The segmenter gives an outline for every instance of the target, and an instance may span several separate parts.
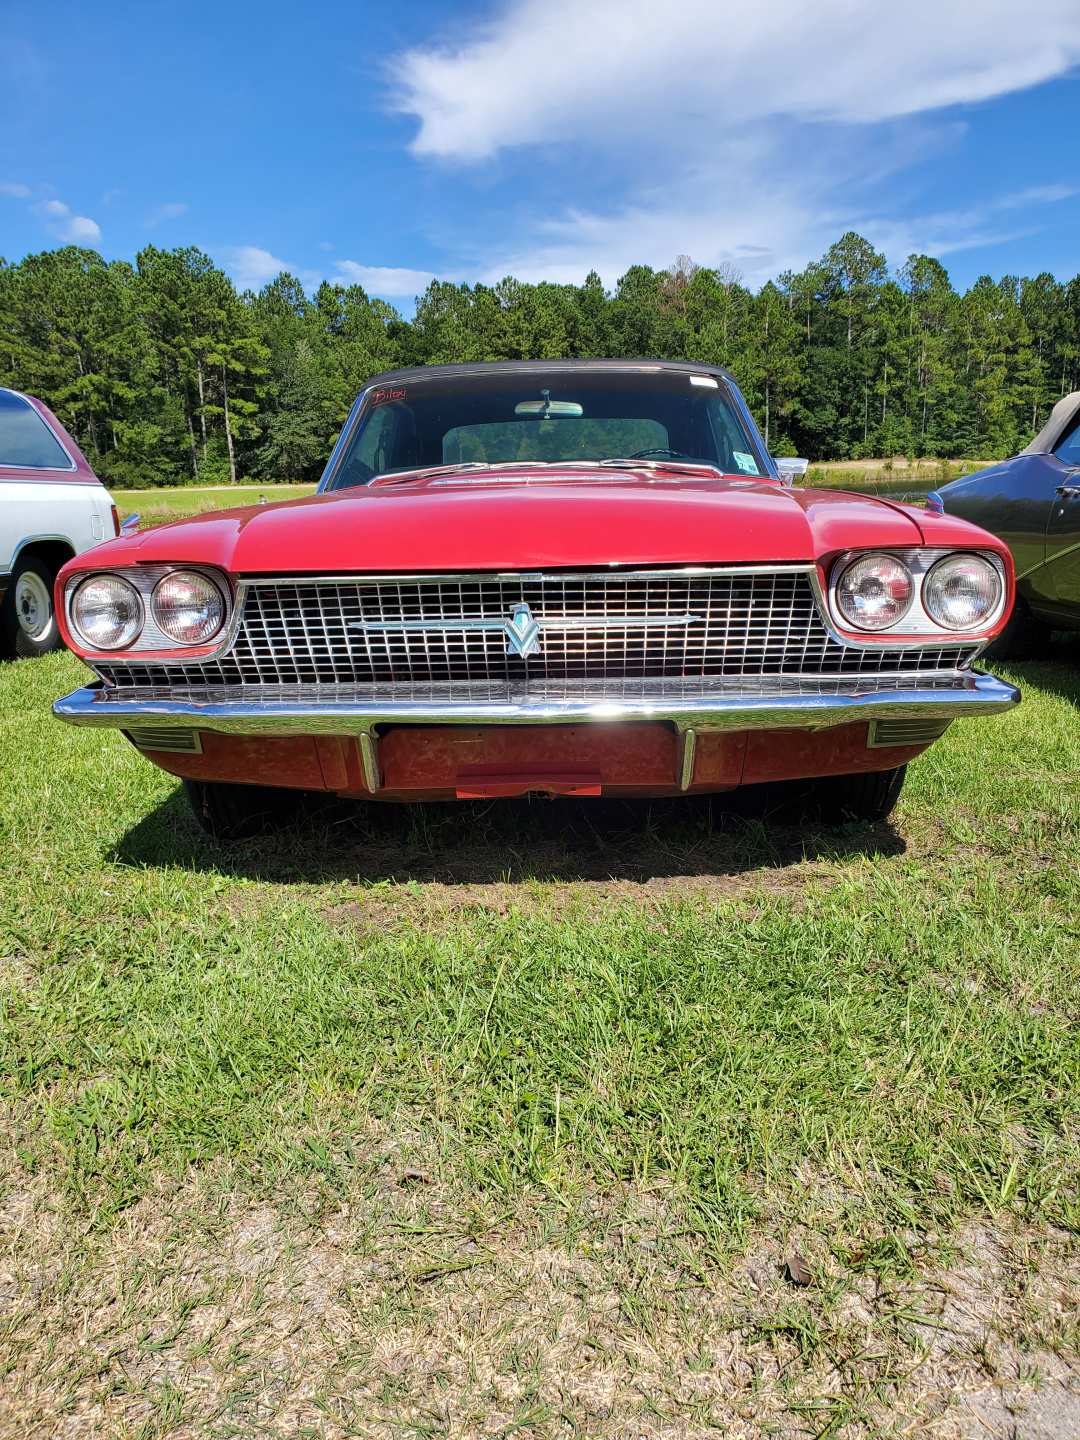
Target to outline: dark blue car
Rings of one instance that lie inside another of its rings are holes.
[[[1046,425],[1022,452],[1008,460],[944,486],[939,493],[945,510],[975,523],[1004,539],[1012,551],[1017,571],[1017,601],[1011,621],[992,649],[993,654],[1018,658],[1035,651],[1051,629],[1080,629],[1080,390],[1067,395],[1054,408]]]

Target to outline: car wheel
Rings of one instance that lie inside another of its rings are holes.
[[[43,655],[60,647],[62,643],[54,612],[52,595],[55,576],[51,568],[39,556],[23,556],[17,561],[4,599],[2,619],[2,627],[8,647],[17,657],[26,658]]]
[[[286,828],[298,818],[302,793],[291,789],[184,779],[183,785],[195,817],[205,832],[220,843],[232,843]]]
[[[869,823],[880,822],[887,818],[895,807],[905,781],[906,765],[889,770],[825,777],[814,781],[806,795],[807,809],[816,812],[827,824],[839,824],[851,821]]]
[[[1004,630],[986,649],[985,654],[988,659],[1025,659],[1035,657],[1044,651],[1050,636],[1050,628],[1033,616],[1025,601],[1017,596],[1013,612]]]

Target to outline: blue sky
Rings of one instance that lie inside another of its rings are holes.
[[[916,249],[940,256],[959,285],[983,273],[1080,273],[1080,0],[907,0],[903,7],[853,0],[689,0],[664,8],[649,0],[491,0],[487,3],[287,5],[234,0],[194,9],[173,4],[7,0],[0,18],[0,254],[10,260],[70,239],[128,259],[146,244],[202,246],[242,284],[258,286],[285,264],[312,286],[321,277],[356,280],[407,311],[429,278],[579,280],[593,267],[611,284],[634,260],[664,267],[678,254],[734,267],[749,285],[816,257],[846,228],[859,228],[897,264]]]

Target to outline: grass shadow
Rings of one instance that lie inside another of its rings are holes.
[[[838,860],[859,855],[888,857],[904,853],[905,843],[890,823],[832,828],[809,822],[777,804],[775,791],[762,785],[723,796],[694,796],[668,800],[509,800],[447,804],[358,804],[297,795],[297,826],[250,842],[225,847],[212,841],[198,828],[180,789],[126,833],[106,858],[115,863],[134,867],[175,866],[252,879],[286,882],[385,881],[460,885],[532,880],[555,882],[722,878],[757,870],[777,871],[809,859]]]
[[[1023,689],[1030,687],[1066,699],[1080,709],[1080,632],[1055,632],[1037,657],[1032,659],[1001,662]]]

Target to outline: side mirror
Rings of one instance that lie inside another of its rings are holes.
[[[780,457],[774,457],[774,462],[777,468],[781,483],[786,486],[791,486],[797,477],[803,476],[807,473],[809,462],[806,458]]]

